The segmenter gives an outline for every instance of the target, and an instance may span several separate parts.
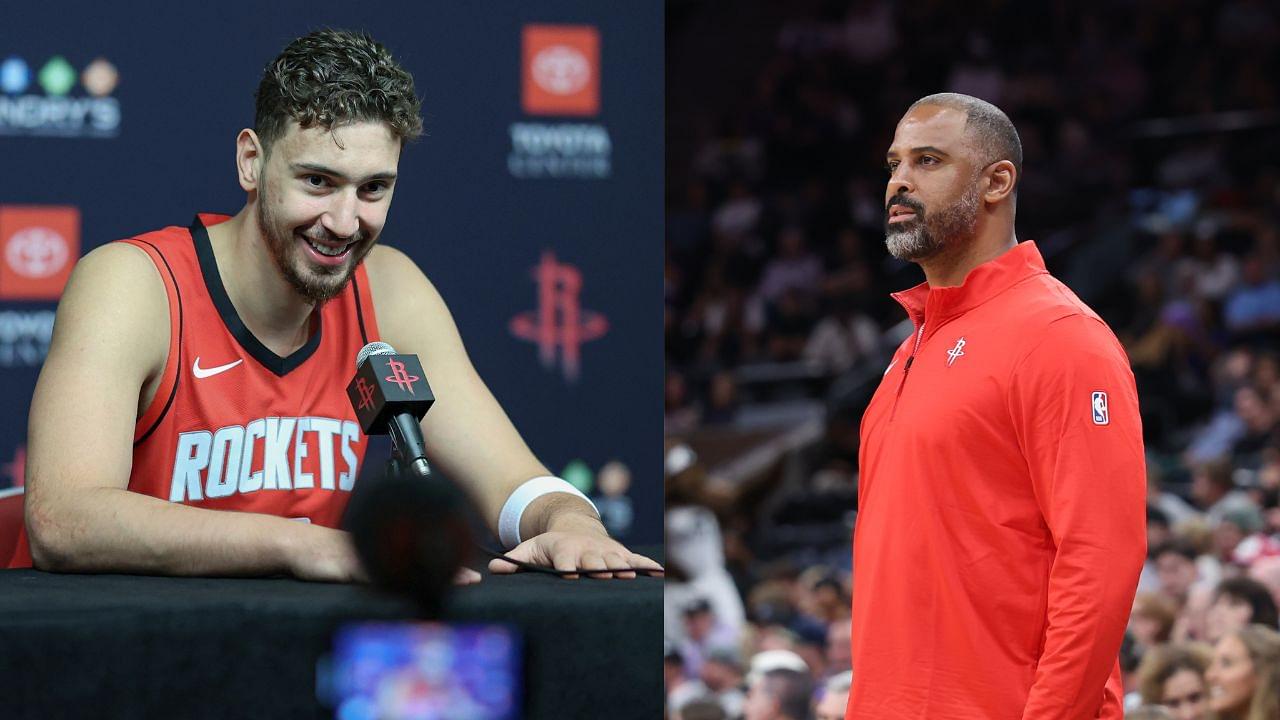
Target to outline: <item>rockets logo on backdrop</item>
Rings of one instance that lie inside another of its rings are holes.
[[[12,55],[0,61],[0,135],[16,135],[103,138],[112,138],[118,135],[121,122],[120,102],[111,96],[119,82],[119,73],[113,64],[105,58],[96,58],[79,70],[61,55],[53,55],[36,68],[23,57]]]
[[[565,379],[575,383],[580,373],[582,344],[602,337],[608,331],[608,322],[605,316],[597,312],[582,310],[580,302],[582,282],[581,272],[574,266],[557,262],[552,252],[545,251],[533,274],[537,289],[538,304],[536,310],[523,312],[510,320],[509,329],[514,336],[537,344],[542,365],[547,369],[555,368],[558,350]]]
[[[594,26],[529,24],[524,27],[522,37],[522,58],[521,107],[526,115],[557,117],[595,117],[601,113],[601,42],[598,30]],[[508,169],[513,176],[521,178],[557,178],[602,179],[610,177],[612,144],[607,128],[599,123],[571,122],[522,122],[510,125],[512,148],[508,158]]]

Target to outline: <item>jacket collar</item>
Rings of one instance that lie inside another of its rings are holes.
[[[917,328],[927,318],[933,327],[962,314],[989,300],[1024,279],[1048,272],[1042,257],[1033,241],[1025,241],[1018,244],[1003,254],[972,269],[959,286],[931,289],[927,282],[891,295],[906,311]]]

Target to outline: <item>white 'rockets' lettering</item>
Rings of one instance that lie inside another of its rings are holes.
[[[294,444],[293,469],[293,484],[295,489],[314,487],[314,478],[312,474],[303,472],[303,463],[309,454],[307,444],[304,440],[304,434],[310,430],[310,418],[299,418],[297,422],[297,430]]]
[[[355,447],[362,435],[356,422],[324,417],[272,417],[254,420],[246,424],[222,427],[213,432],[202,430],[180,433],[176,447],[169,500],[173,502],[191,502],[257,492],[316,488],[317,474],[320,490],[351,492],[359,471]],[[255,458],[261,458],[261,469],[254,470]],[[336,461],[336,454],[341,454],[342,465]]]
[[[206,431],[197,431],[179,434],[171,484],[170,502],[182,502],[188,499],[195,501],[203,500],[200,475],[200,471],[208,466],[212,434]]]
[[[274,417],[267,419],[264,453],[264,489],[291,489],[288,455],[288,448],[294,433],[294,429],[297,419],[288,417],[284,418]]]

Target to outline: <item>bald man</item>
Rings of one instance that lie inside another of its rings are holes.
[[[920,266],[927,281],[895,296],[916,329],[895,353],[864,417],[860,453],[859,514],[855,531],[852,652],[855,675],[846,718],[884,720],[926,718],[1056,720],[1121,717],[1118,653],[1145,553],[1144,461],[1136,391],[1125,353],[1106,324],[1066,287],[1049,275],[1034,242],[1018,242],[1013,221],[1023,155],[1016,129],[1000,109],[970,96],[943,94],[921,98],[902,117],[886,155],[885,230],[889,253]]]

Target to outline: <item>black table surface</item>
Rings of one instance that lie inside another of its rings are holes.
[[[183,578],[118,575],[53,574],[34,570],[0,570],[0,718],[332,718],[315,695],[317,661],[332,650],[332,634],[341,623],[363,620],[411,620],[417,616],[413,604],[360,585],[312,583],[283,578]],[[525,639],[524,718],[661,718],[662,580],[644,577],[631,580],[569,580],[524,572],[505,576],[486,575],[481,583],[455,590],[442,619],[451,623],[505,623],[515,626]]]

